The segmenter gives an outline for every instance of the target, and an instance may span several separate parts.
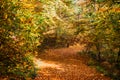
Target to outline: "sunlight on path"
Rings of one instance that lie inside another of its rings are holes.
[[[43,61],[40,59],[34,58],[33,60],[36,68],[38,69],[49,68],[55,68],[59,70],[63,70],[61,71],[65,70],[59,65],[52,62],[47,62]]]

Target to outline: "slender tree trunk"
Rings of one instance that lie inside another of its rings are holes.
[[[118,53],[117,58],[117,62],[119,62],[120,54],[120,47]]]
[[[98,61],[101,62],[101,54],[99,42],[97,45],[96,43],[96,48],[98,52]]]
[[[101,53],[99,49],[98,52],[98,61],[101,62]]]
[[[69,45],[69,42],[67,42],[66,46],[68,49]]]

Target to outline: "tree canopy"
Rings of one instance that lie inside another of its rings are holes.
[[[26,79],[30,77],[34,78],[36,74],[35,71],[36,71],[31,57],[36,55],[33,53],[40,53],[38,49],[48,48],[55,47],[67,47],[76,43],[83,44],[85,44],[85,53],[94,54],[99,62],[101,62],[103,58],[104,58],[112,64],[118,62],[116,63],[120,66],[119,60],[120,58],[120,4],[119,0],[0,0],[0,57],[1,55],[0,62],[0,71],[1,71],[0,75],[4,76],[8,76],[11,78],[15,77],[15,79],[19,78],[24,79]]]

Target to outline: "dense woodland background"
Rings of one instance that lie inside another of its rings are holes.
[[[102,72],[109,75],[110,76],[115,80],[119,80],[120,72],[120,1],[118,0],[0,0],[0,76],[9,78],[12,80],[20,79],[21,80],[30,78],[34,78],[37,73],[36,74],[36,69],[32,60],[32,57],[37,56],[46,49],[54,48],[58,48],[69,47],[69,46],[77,44],[84,45],[84,50],[78,54],[88,56],[92,57],[88,64],[89,65],[102,65],[106,71],[105,71],[100,67],[96,67]],[[106,73],[104,72],[109,71]]]

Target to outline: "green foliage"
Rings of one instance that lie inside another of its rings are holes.
[[[39,15],[37,13],[35,14],[34,8],[36,4],[34,4],[34,1],[27,1],[5,0],[1,0],[0,3],[0,57],[1,55],[0,62],[0,69],[1,73],[0,75],[11,77],[12,76],[16,79],[21,79],[35,76],[35,68],[32,60],[29,56],[37,46],[39,43],[39,31],[35,31],[40,27],[35,23],[39,23],[40,24],[42,20],[40,16],[38,21],[35,16]]]
[[[120,20],[120,12],[119,7],[120,5],[113,2],[113,0],[107,1],[109,0],[92,0],[92,2],[88,3],[86,7],[82,8],[87,10],[83,10],[83,12],[81,12],[81,17],[81,18],[85,20],[86,18],[89,20],[84,23],[78,24],[76,30],[76,34],[82,37],[81,42],[83,44],[87,44],[85,45],[86,49],[85,52],[91,56],[91,58],[96,59],[100,62],[99,63],[106,61],[108,61],[109,65],[113,66],[113,64],[119,64],[119,60],[118,59],[120,55],[119,56],[120,46]],[[93,64],[95,63],[90,60],[88,64],[91,65],[95,65]],[[98,68],[99,70],[104,73],[104,70],[99,67]],[[114,71],[113,69],[115,69],[119,70],[115,67],[113,68],[109,68]],[[84,15],[83,16],[82,14],[86,14]],[[120,74],[118,73],[117,73],[118,75]],[[109,75],[109,70],[108,73]],[[111,75],[113,75],[112,73]],[[92,54],[93,53],[95,54]]]
[[[94,60],[90,59],[87,64],[89,66],[95,66],[96,64]]]
[[[108,73],[104,68],[100,66],[96,66],[96,68],[100,73],[101,71],[104,75],[108,75]]]
[[[120,5],[115,2],[112,0],[91,0],[90,2],[86,3],[86,6],[82,5],[79,5],[78,1],[72,0],[34,0],[30,1],[26,0],[0,0],[0,56],[3,56],[0,60],[0,66],[1,74],[3,75],[16,76],[27,77],[30,75],[34,76],[37,75],[33,72],[35,71],[32,59],[27,57],[34,52],[38,46],[42,46],[38,48],[40,48],[61,47],[66,47],[66,46],[74,44],[74,43],[78,37],[79,38],[81,44],[86,44],[86,52],[90,54],[91,56],[92,57],[100,61],[105,60],[111,63],[112,64],[118,61],[120,56],[120,12],[119,7]],[[89,63],[93,65],[94,65],[94,62],[90,61]],[[102,71],[99,67],[98,68]]]

